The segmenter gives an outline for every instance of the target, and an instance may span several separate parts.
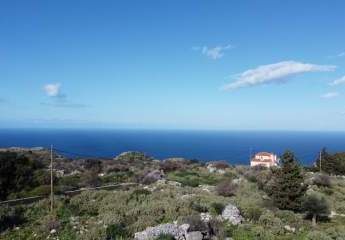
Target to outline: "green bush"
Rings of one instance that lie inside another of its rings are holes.
[[[228,180],[226,180],[221,182],[216,186],[216,190],[219,195],[226,197],[234,196],[235,194],[237,189],[237,185]]]
[[[129,237],[129,234],[126,229],[124,225],[125,224],[112,224],[108,226],[106,230],[106,239],[109,240],[114,240],[125,239]]]
[[[264,227],[269,228],[272,233],[278,235],[282,235],[284,232],[283,224],[280,218],[275,217],[275,216],[272,212],[268,211],[261,215],[258,221],[259,224]]]
[[[215,202],[211,204],[211,208],[216,215],[221,215],[225,207],[225,204],[217,202]]]
[[[175,240],[174,236],[169,234],[161,234],[154,240]]]
[[[327,175],[323,174],[316,174],[313,179],[313,184],[314,184],[320,187],[328,187],[328,188],[332,187],[332,184],[331,177]]]
[[[332,238],[325,233],[320,231],[311,231],[313,232],[308,233],[306,237],[306,240],[331,240],[334,238]]]
[[[241,206],[240,209],[242,216],[246,219],[252,221],[258,221],[263,212],[263,209],[253,204],[252,204],[245,206]]]
[[[24,209],[21,207],[13,207],[6,205],[2,206],[0,206],[0,232],[12,227],[15,226],[22,224],[24,221],[25,220],[23,214]]]
[[[200,215],[190,215],[192,216],[188,216],[183,219],[183,222],[190,225],[189,231],[200,231],[202,232],[207,231],[209,230],[207,224],[201,220]]]

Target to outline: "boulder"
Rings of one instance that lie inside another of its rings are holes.
[[[207,213],[200,213],[200,218],[203,222],[207,223],[210,222],[211,218],[212,220],[212,215],[211,217],[210,213],[206,212]]]
[[[187,226],[181,227],[176,224],[173,224],[169,223],[167,224],[163,224],[153,227],[149,227],[145,230],[141,232],[135,233],[134,239],[137,240],[149,240],[157,238],[159,235],[164,234],[172,235],[177,240],[184,240],[185,238],[185,233],[186,235],[185,229]]]
[[[243,220],[243,218],[240,213],[239,209],[235,206],[231,204],[228,204],[224,209],[222,213],[222,218],[229,221],[231,224],[236,225],[240,224]]]
[[[198,231],[193,231],[195,232],[189,232],[186,236],[186,240],[203,240],[203,235],[202,233]]]

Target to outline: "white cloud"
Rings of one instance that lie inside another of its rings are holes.
[[[337,79],[330,83],[330,86],[336,86],[341,84],[345,84],[345,75],[341,77],[342,78]]]
[[[340,94],[337,92],[330,92],[326,93],[320,96],[323,98],[328,98],[326,99],[338,97]]]
[[[299,74],[310,72],[321,72],[334,71],[337,66],[329,65],[318,65],[293,61],[284,61],[276,63],[265,65],[258,66],[257,68],[247,70],[235,76],[235,81],[223,86],[223,90],[233,90],[241,88],[254,86],[259,85],[275,83],[286,81],[290,77],[295,76]]]
[[[345,52],[342,52],[337,55],[339,57],[344,57],[345,56]]]
[[[61,84],[57,83],[52,83],[54,84],[47,84],[43,86],[45,93],[51,98],[46,101],[47,102],[42,102],[41,105],[52,107],[65,108],[83,108],[88,107],[88,105],[72,102],[69,98],[68,99],[66,94],[64,94],[61,90]]]
[[[59,83],[55,83],[53,84],[47,84],[44,86],[44,90],[48,96],[53,97],[57,97],[61,95],[60,89],[61,85]]]
[[[234,47],[230,44],[229,44],[225,46],[219,46],[213,47],[211,48],[207,46],[199,47],[193,47],[192,49],[195,51],[199,51],[204,55],[214,60],[222,58],[227,50],[231,49]]]

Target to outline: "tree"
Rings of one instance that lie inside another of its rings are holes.
[[[12,152],[1,152],[0,155],[0,200],[5,200],[9,194],[18,192],[23,190],[27,190],[35,187],[33,183],[35,171],[44,167],[42,163],[38,161],[34,160],[28,158],[23,155]]]
[[[305,194],[306,188],[304,184],[304,179],[302,173],[302,169],[298,163],[296,158],[292,152],[286,151],[281,157],[281,167],[276,169],[272,169],[273,173],[273,181],[268,193],[271,196],[275,206],[281,209],[288,210],[297,211],[301,210],[301,206],[304,194]]]
[[[330,174],[340,175],[344,175],[345,173],[345,154],[343,153],[337,153],[333,155],[327,152],[326,148],[323,148],[320,155],[321,155],[321,171]],[[318,171],[320,168],[320,158],[319,156],[316,160],[316,165]]]
[[[312,218],[312,222],[313,226],[316,226],[316,222],[318,217],[327,215],[331,212],[330,211],[329,205],[325,197],[320,194],[312,193],[314,194],[308,195],[306,196],[303,202],[302,206],[304,211],[306,211],[307,215],[311,216]]]

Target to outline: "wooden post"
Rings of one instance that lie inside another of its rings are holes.
[[[50,183],[51,187],[51,191],[50,195],[51,193],[50,199],[51,197],[50,202],[50,209],[51,213],[53,213],[54,203],[54,194],[53,190],[54,192],[53,183],[53,145],[51,145],[50,154],[50,169],[51,185]]]
[[[322,151],[320,151],[319,156],[319,170],[321,174],[322,168]]]

